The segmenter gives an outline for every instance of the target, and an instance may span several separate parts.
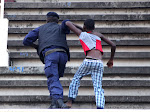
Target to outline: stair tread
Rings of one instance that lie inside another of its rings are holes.
[[[49,102],[50,100],[49,96],[47,95],[26,95],[20,96],[22,95],[17,96],[13,96],[9,95],[10,96],[0,96],[0,100],[1,98],[0,102],[4,102],[2,103],[9,102],[18,102],[16,103],[23,102],[39,102],[37,103],[44,102],[42,103],[46,102]],[[112,103],[132,103],[130,102],[134,103],[136,102],[137,103],[150,103],[150,96],[105,96],[106,102],[107,104],[107,102]],[[87,96],[78,96],[75,101],[78,102],[95,102],[95,96],[89,95],[90,96],[85,95]],[[64,100],[66,101],[67,100],[67,96],[64,96]]]
[[[150,46],[150,39],[147,39],[143,40],[145,39],[141,40],[143,39],[135,40],[124,40],[118,39],[120,40],[117,39],[115,40],[110,40],[112,41],[118,46]],[[8,40],[8,47],[23,47],[21,46],[27,47],[23,45],[23,40]],[[81,47],[80,41],[78,40],[67,40],[68,47],[69,46],[80,46]],[[108,44],[106,44],[106,43],[102,41],[102,46],[108,46]],[[36,43],[37,45],[37,42]]]
[[[28,8],[32,9],[36,8],[40,9],[40,8],[44,9],[42,8],[52,9],[50,8],[57,9],[65,8],[68,9],[72,8],[76,9],[80,8],[81,9],[86,8],[84,9],[89,8],[93,9],[97,8],[106,9],[110,9],[114,8],[115,9],[119,9],[124,8],[122,9],[135,8],[149,8],[150,6],[150,2],[60,2],[52,3],[48,2],[42,3],[34,3],[30,2],[32,3],[5,3],[5,8],[9,8],[14,9],[12,8],[20,9],[20,8],[24,9]]]
[[[96,22],[96,20],[101,21],[120,21],[118,20],[123,21],[137,21],[146,20],[150,20],[150,18],[149,14],[103,14],[99,15],[95,14],[96,15],[92,14],[94,15],[79,15],[81,14],[73,15],[61,15],[60,13],[59,17],[60,15],[60,19],[58,20],[65,20],[66,18],[73,21],[73,20],[76,21],[81,21],[91,18],[95,20]],[[11,21],[44,21],[46,20],[46,16],[44,15],[5,15],[4,17],[9,19]]]
[[[150,28],[148,27],[123,27],[125,28],[119,27],[116,27],[112,28],[96,28],[95,31],[100,32],[104,34],[149,34],[150,32]],[[34,29],[35,28],[9,28],[8,31],[9,34],[26,34],[30,31]]]
[[[11,66],[9,67],[0,67],[0,74],[5,75],[3,74],[8,75],[12,74],[25,75],[39,75],[44,74],[44,66]],[[150,67],[139,67],[141,66],[136,67],[132,67],[128,66],[129,67],[114,67],[110,69],[111,68],[105,67],[104,68],[104,75],[108,74],[107,75],[113,74],[111,75],[115,74],[113,75],[128,75],[126,74],[135,75],[133,74],[137,75],[141,75],[141,74],[145,75],[149,75],[150,71]],[[65,73],[68,74],[73,74],[77,71],[78,67],[66,67]]]
[[[117,59],[150,59],[150,52],[116,52],[114,58]],[[39,58],[39,55],[38,57],[37,52],[10,52],[9,55],[10,58],[13,59],[35,59]],[[70,55],[71,59],[81,59],[85,58],[85,56],[84,52],[70,52]],[[103,56],[103,59],[107,59],[110,58],[111,53],[109,52],[105,52]]]
[[[104,80],[102,81],[103,87],[132,87],[130,88],[135,87],[150,87],[150,80],[135,80],[129,79],[131,80]],[[47,80],[0,80],[0,87],[47,87]],[[81,80],[80,86],[83,87],[93,87],[93,85],[92,80]],[[71,80],[62,80],[60,81],[63,87],[68,87],[71,82]]]

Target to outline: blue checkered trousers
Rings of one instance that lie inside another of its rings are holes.
[[[70,84],[69,89],[69,93],[68,97],[69,99],[73,99],[74,100],[77,96],[78,92],[78,88],[80,85],[80,80],[81,80],[83,76],[90,75],[91,75],[94,89],[95,94],[96,106],[99,108],[104,108],[105,103],[104,90],[102,88],[102,84],[103,70],[104,70],[103,66],[103,62],[100,60],[84,59],[83,63],[82,63],[77,71],[74,76],[71,83]]]

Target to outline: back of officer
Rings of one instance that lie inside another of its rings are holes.
[[[37,52],[41,60],[45,65],[45,73],[47,78],[47,82],[48,88],[50,94],[51,100],[51,106],[48,108],[68,108],[65,103],[64,105],[63,98],[63,88],[59,80],[60,77],[63,77],[64,72],[67,61],[70,60],[70,55],[69,50],[66,39],[66,34],[69,34],[70,32],[70,31],[66,25],[65,22],[69,20],[64,20],[60,26],[58,23],[59,19],[59,15],[57,13],[53,12],[49,12],[48,14],[47,12],[47,23],[29,32],[26,36],[23,41],[23,44],[27,46],[31,46],[38,50],[37,51]],[[38,38],[38,45],[34,44],[34,43]]]

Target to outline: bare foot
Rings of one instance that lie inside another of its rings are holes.
[[[65,104],[70,108],[72,107],[72,100],[68,100]]]

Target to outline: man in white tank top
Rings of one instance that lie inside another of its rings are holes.
[[[95,98],[97,109],[104,109],[105,102],[104,91],[102,88],[102,84],[103,70],[104,67],[103,66],[102,58],[103,52],[101,44],[101,40],[102,40],[111,46],[111,55],[109,60],[107,64],[108,67],[111,68],[113,67],[113,60],[115,52],[116,46],[113,42],[104,37],[101,33],[98,33],[93,31],[95,28],[95,22],[91,19],[89,19],[84,22],[84,25],[83,30],[81,27],[74,24],[69,21],[66,22],[66,25],[79,37],[82,47],[85,53],[86,57],[83,61],[79,68],[75,74],[69,87],[68,102],[65,104],[70,107],[71,107],[73,102],[77,96],[78,92],[78,88],[80,85],[80,80],[81,80],[83,76],[90,75],[91,75],[94,88],[95,96]]]

